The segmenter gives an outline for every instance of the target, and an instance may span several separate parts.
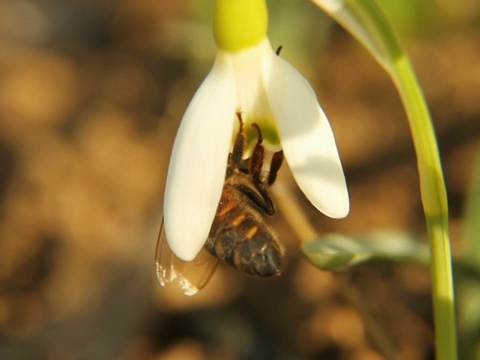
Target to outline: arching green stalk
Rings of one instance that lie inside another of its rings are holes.
[[[373,0],[311,0],[343,26],[368,49],[391,76],[399,93],[407,114],[417,158],[422,200],[431,248],[431,265],[435,327],[436,355],[438,360],[457,359],[457,350],[455,308],[450,247],[448,227],[448,209],[446,192],[434,129],[425,100],[410,62],[405,52],[402,48],[388,22]]]

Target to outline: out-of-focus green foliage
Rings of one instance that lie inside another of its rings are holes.
[[[480,239],[480,146],[477,152],[475,165],[464,218],[464,234],[462,248],[459,258],[463,265],[458,266],[455,272],[459,305],[459,329],[461,345],[461,358],[470,359],[478,358],[480,354],[479,342],[480,342]]]
[[[480,269],[480,147],[478,148],[476,162],[468,198],[467,197],[464,228],[464,237],[463,248],[461,253],[464,260],[479,267]]]
[[[427,264],[429,256],[428,246],[424,243],[419,242],[417,238],[407,233],[390,231],[388,232],[380,232],[362,235],[348,236],[337,234],[327,235],[306,243],[302,247],[304,252],[312,263],[316,266],[324,270],[341,270],[362,263],[370,261],[386,260],[400,262],[411,261]]]
[[[434,6],[434,3],[430,2],[411,0],[396,1],[392,0],[378,0],[378,4],[382,9],[394,28],[401,38],[416,36],[418,36],[421,32],[434,30],[438,24],[440,14],[439,9]]]

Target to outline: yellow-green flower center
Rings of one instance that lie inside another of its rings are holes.
[[[264,126],[260,126],[264,142],[263,144],[266,149],[270,151],[277,151],[281,149],[279,135],[274,123],[269,122],[261,124]],[[258,137],[258,133],[256,129],[250,126],[247,126],[246,131],[246,144],[247,152],[250,153],[255,145],[257,141]]]
[[[268,14],[265,0],[216,0],[214,18],[214,35],[218,48],[232,52],[237,52],[257,44],[266,37],[268,24]]]

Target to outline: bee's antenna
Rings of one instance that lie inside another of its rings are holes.
[[[283,46],[282,45],[278,46],[278,47],[276,51],[276,55],[279,56],[281,51],[283,48]]]

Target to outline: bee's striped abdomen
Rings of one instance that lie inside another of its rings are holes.
[[[214,255],[230,265],[251,275],[267,277],[279,274],[282,256],[280,246],[268,227],[264,224],[261,216],[245,196],[232,186],[225,186],[206,245],[207,249]]]

